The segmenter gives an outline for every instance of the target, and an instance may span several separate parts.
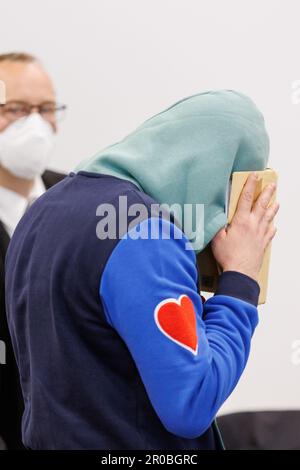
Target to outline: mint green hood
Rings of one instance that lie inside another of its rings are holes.
[[[79,164],[76,169],[115,176],[132,182],[158,202],[170,205],[177,204],[183,209],[185,204],[204,204],[204,220],[195,230],[203,233],[203,240],[195,251],[200,252],[227,222],[225,208],[227,190],[231,172],[238,171],[263,170],[267,165],[269,149],[269,141],[262,114],[249,98],[232,90],[221,90],[202,93],[182,99],[163,111],[150,118],[122,140],[104,149],[91,158]],[[193,238],[192,234],[185,230],[187,238]],[[183,230],[187,221],[183,220]]]

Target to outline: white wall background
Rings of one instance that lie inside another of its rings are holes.
[[[300,408],[300,353],[298,366],[291,361],[293,341],[300,340],[299,269],[300,261],[299,256],[300,146],[300,105],[292,104],[292,83],[300,77],[300,0],[35,0],[0,0],[0,51],[22,50],[30,52],[41,58],[55,81],[59,101],[69,104],[68,115],[61,128],[52,164],[53,168],[69,171],[80,161],[105,146],[118,140],[132,130],[145,119],[181,98],[211,88],[235,88],[251,96],[264,113],[271,140],[271,154],[269,165],[277,169],[280,176],[279,197],[281,208],[277,221],[278,233],[273,243],[269,299],[266,305],[259,307],[260,323],[253,341],[252,354],[241,382],[223,408],[223,412],[251,409]]]

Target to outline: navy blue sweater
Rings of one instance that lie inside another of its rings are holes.
[[[220,445],[213,424],[216,413],[236,385],[248,358],[251,337],[257,323],[257,305],[259,286],[254,280],[240,273],[228,272],[221,274],[217,293],[203,304],[197,289],[197,271],[194,251],[186,249],[188,241],[176,226],[162,217],[151,217],[150,206],[155,202],[130,183],[110,176],[81,172],[71,174],[37,200],[21,220],[11,240],[6,261],[6,297],[8,321],[20,374],[25,406],[22,426],[23,442],[32,449],[217,449]],[[138,222],[132,214],[126,220],[131,226],[120,227],[120,196],[126,196],[128,206],[142,203],[148,212]],[[120,228],[121,237],[106,237],[105,214],[99,207],[109,203],[114,208],[118,234]],[[146,235],[150,228],[156,236],[150,239]],[[170,237],[163,237],[169,231]]]

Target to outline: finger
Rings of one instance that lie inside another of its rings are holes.
[[[252,207],[256,186],[258,179],[255,172],[252,172],[248,177],[240,196],[239,199],[236,212],[236,215],[242,215],[250,212]]]
[[[252,211],[253,214],[258,217],[259,220],[263,218],[264,217],[267,210],[276,188],[276,184],[275,183],[271,183],[265,187],[255,202]]]
[[[279,202],[275,201],[265,212],[263,217],[263,221],[268,225],[272,222],[277,213],[279,209]]]
[[[271,226],[266,235],[264,239],[264,249],[266,249],[274,237],[277,231],[277,227],[273,226]]]

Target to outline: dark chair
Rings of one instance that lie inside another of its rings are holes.
[[[289,410],[287,411],[271,411],[243,412],[225,415],[218,417],[218,424],[226,449],[231,450],[248,450],[300,450],[300,410]]]

